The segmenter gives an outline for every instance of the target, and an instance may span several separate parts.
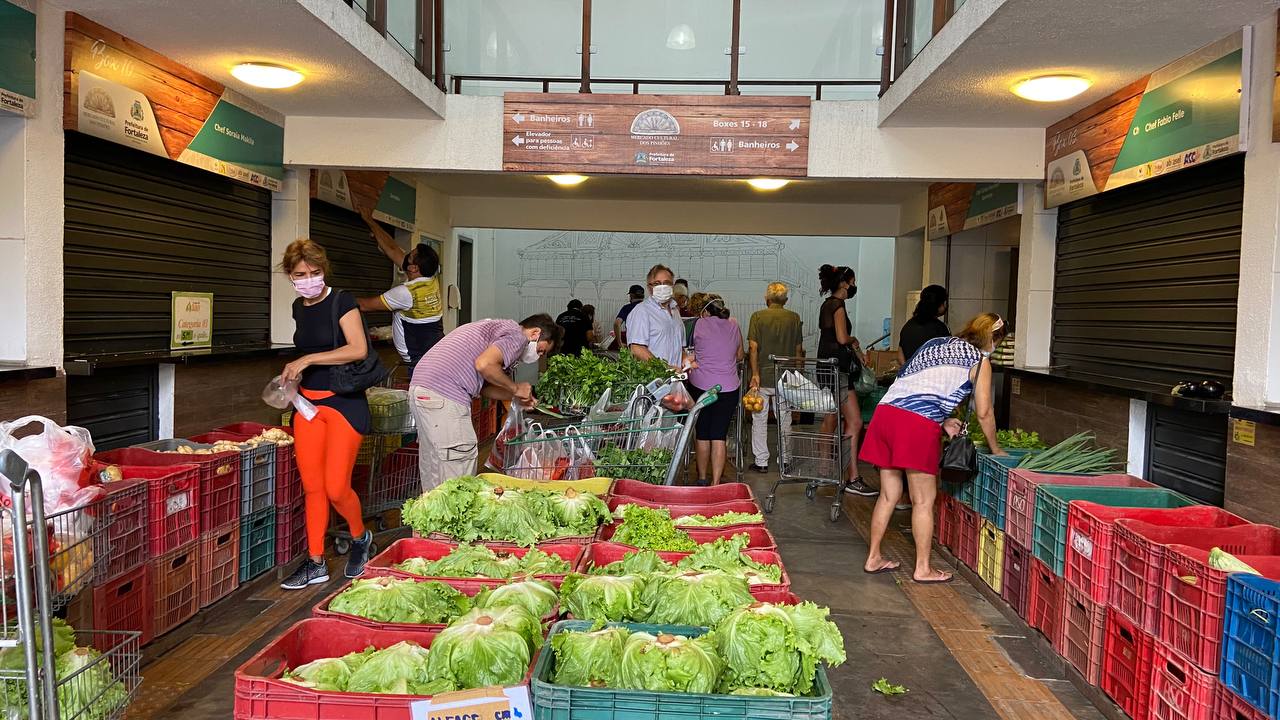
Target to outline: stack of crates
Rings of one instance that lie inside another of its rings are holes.
[[[98,576],[93,581],[91,622],[85,625],[102,631],[131,631],[141,633],[140,643],[145,644],[151,637],[152,596],[148,577],[150,494],[149,478],[132,478],[108,484],[104,508],[106,528],[94,537],[94,556],[98,563]]]
[[[285,566],[302,556],[306,545],[304,522],[304,502],[294,445],[290,444],[275,445],[274,505],[275,515],[275,566]],[[282,430],[292,435],[291,426],[272,426],[258,423],[242,422],[221,427],[217,431],[235,434],[245,438],[257,436],[270,429]]]

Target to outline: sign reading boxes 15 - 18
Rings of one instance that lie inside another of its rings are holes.
[[[634,95],[563,95],[507,93],[504,99],[503,170],[530,172],[581,172],[631,174],[751,175],[803,177],[807,174],[810,107],[809,97]]]
[[[171,349],[207,348],[211,346],[212,330],[213,293],[172,292],[171,331]]]

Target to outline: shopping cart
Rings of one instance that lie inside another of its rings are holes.
[[[75,651],[85,663],[69,674],[59,675],[53,635],[53,614],[56,602],[71,589],[93,579],[94,563],[84,565],[72,582],[59,586],[53,563],[61,551],[50,543],[53,530],[69,521],[70,516],[62,512],[45,517],[40,476],[11,449],[0,451],[0,534],[5,546],[0,556],[0,576],[3,580],[3,591],[0,595],[0,653],[21,655],[19,663],[0,663],[0,715],[8,719],[49,720],[108,719],[122,717],[140,682],[139,632],[99,632],[77,628]],[[88,508],[76,510],[88,514]]]
[[[671,413],[647,400],[633,403],[617,417],[601,417],[558,428],[548,428],[534,422],[517,438],[506,442],[504,461],[505,472],[513,477],[535,480],[584,479],[590,477],[604,477],[637,479],[657,484],[673,485],[686,465],[693,429],[701,410],[716,401],[718,386],[698,399],[687,413]]]
[[[847,390],[845,373],[839,371],[837,360],[771,356],[777,378],[776,389],[779,413],[798,412],[813,414],[819,428],[827,418],[834,418],[834,431],[800,430],[793,424],[788,428],[779,422],[779,441],[780,475],[763,502],[763,511],[771,513],[775,504],[777,488],[782,484],[804,483],[806,496],[811,501],[815,500],[818,486],[834,486],[838,490],[830,509],[830,520],[835,523],[841,513],[844,490],[848,484],[843,418],[841,410],[844,394]]]

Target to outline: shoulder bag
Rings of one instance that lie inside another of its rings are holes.
[[[941,458],[939,475],[941,480],[948,482],[959,483],[970,482],[977,474],[977,450],[968,433],[968,421],[962,423],[960,432],[944,446]],[[963,418],[968,416],[968,403],[965,404]]]
[[[360,393],[372,387],[378,386],[389,374],[373,347],[367,339],[368,344],[366,357],[360,360],[329,367],[330,391],[340,395]],[[332,308],[332,322],[334,337],[334,350],[346,344],[339,322],[339,308],[342,291],[335,289]],[[363,318],[361,313],[362,332],[368,337]]]

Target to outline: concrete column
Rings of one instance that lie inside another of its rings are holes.
[[[1056,252],[1057,209],[1045,209],[1042,183],[1022,183],[1023,208],[1020,229],[1016,337],[1015,366],[1021,368],[1049,366]]]
[[[272,205],[272,230],[271,339],[273,343],[292,345],[295,326],[292,319],[292,304],[296,294],[287,276],[276,267],[288,245],[296,239],[309,236],[310,170],[306,168],[288,168],[285,174],[282,190],[273,194]]]
[[[1235,365],[1233,392],[1236,405],[1255,406],[1280,403],[1280,281],[1280,255],[1277,251],[1277,239],[1280,232],[1280,199],[1275,190],[1280,181],[1280,149],[1271,139],[1273,80],[1275,63],[1276,21],[1273,13],[1252,26],[1251,62],[1249,90],[1249,134],[1245,168]]]

